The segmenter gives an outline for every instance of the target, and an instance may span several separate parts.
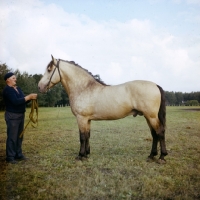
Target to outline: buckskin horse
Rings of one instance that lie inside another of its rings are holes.
[[[96,80],[92,74],[74,62],[72,61],[66,61],[59,59],[55,59],[52,55],[52,59],[47,66],[44,74],[38,84],[39,91],[43,93],[56,84],[61,82],[69,97],[71,110],[75,117],[76,117],[79,129],[80,139],[80,150],[77,158],[81,160],[89,154],[90,154],[90,144],[89,144],[91,120],[114,120],[126,117],[126,116],[131,115],[135,117],[138,115],[143,115],[146,120],[151,132],[152,138],[153,138],[151,151],[147,161],[152,161],[158,153],[157,146],[160,141],[161,152],[157,163],[164,163],[166,162],[164,158],[167,154],[165,142],[166,109],[164,92],[162,88],[153,82],[141,80],[137,80],[124,83],[123,84],[110,86],[99,80]]]

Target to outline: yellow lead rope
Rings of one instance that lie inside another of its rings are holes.
[[[37,99],[33,99],[35,100],[32,100],[31,109],[31,111],[29,115],[29,120],[27,124],[24,129],[20,135],[20,139],[22,137],[26,129],[30,122],[33,122],[31,123],[32,127],[33,127],[35,128],[38,124],[38,103]],[[36,112],[34,115],[35,110]]]

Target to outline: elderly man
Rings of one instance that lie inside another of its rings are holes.
[[[37,94],[32,93],[26,96],[24,95],[22,91],[16,84],[17,79],[16,78],[15,74],[11,72],[10,72],[6,74],[5,73],[4,80],[6,81],[6,85],[3,91],[3,97],[5,102],[6,108],[5,115],[5,119],[7,126],[7,131],[6,152],[6,161],[9,163],[16,164],[18,159],[19,160],[26,160],[26,158],[22,153],[22,140],[24,139],[19,137],[24,128],[24,120],[26,108],[26,103],[27,103],[31,100],[37,98]]]

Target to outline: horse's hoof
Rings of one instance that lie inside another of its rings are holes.
[[[81,156],[77,156],[75,159],[78,161],[81,161],[82,159],[82,157]]]
[[[148,157],[146,161],[149,162],[155,162],[155,158],[153,157]]]
[[[77,156],[75,159],[78,161],[82,161],[87,160],[88,157],[83,156],[85,157],[81,156]]]
[[[164,159],[158,159],[157,163],[160,164],[166,164],[166,160]]]
[[[82,157],[82,161],[84,161],[88,160],[88,157]]]

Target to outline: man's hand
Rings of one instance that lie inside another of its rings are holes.
[[[32,93],[30,94],[25,97],[25,101],[28,101],[33,99],[37,99],[37,94],[36,93]]]

